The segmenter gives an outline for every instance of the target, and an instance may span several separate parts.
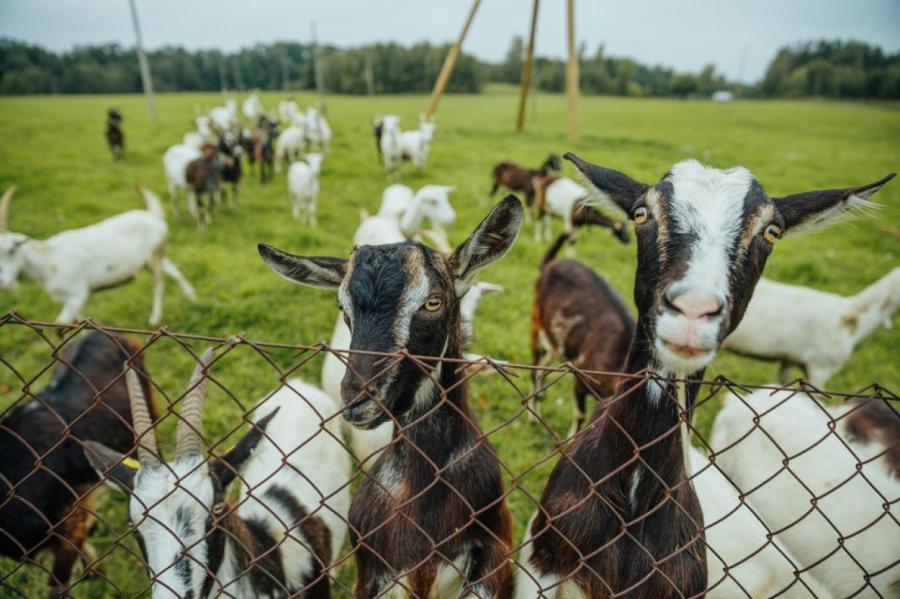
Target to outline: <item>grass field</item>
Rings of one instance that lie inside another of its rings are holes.
[[[693,157],[718,167],[747,165],[771,195],[870,182],[900,167],[900,104],[805,102],[736,102],[730,103],[584,98],[581,109],[582,141],[565,141],[565,99],[541,94],[537,100],[537,116],[522,136],[512,132],[516,97],[506,89],[488,95],[445,97],[437,114],[438,131],[426,172],[405,177],[404,182],[415,187],[431,182],[455,185],[453,201],[459,217],[450,239],[460,243],[489,208],[490,169],[504,157],[535,165],[550,152],[570,151],[653,183],[677,160]],[[222,336],[242,331],[252,340],[309,344],[329,339],[336,311],[333,294],[289,285],[271,273],[258,257],[255,246],[260,240],[297,253],[348,255],[360,209],[376,210],[387,179],[376,159],[371,133],[371,117],[388,112],[400,113],[409,128],[426,103],[423,97],[334,98],[328,99],[328,116],[336,137],[322,174],[318,229],[310,230],[291,221],[283,175],[265,187],[252,177],[243,185],[240,208],[217,211],[213,227],[200,232],[191,221],[171,218],[168,253],[198,289],[199,301],[190,304],[173,283],[167,282],[164,324],[173,331]],[[38,239],[142,205],[133,187],[141,183],[163,195],[162,153],[188,130],[195,106],[210,107],[220,102],[218,95],[158,95],[159,121],[149,122],[142,97],[0,98],[0,187],[19,185],[10,214],[10,228]],[[831,230],[780,242],[766,268],[768,277],[845,294],[855,293],[900,263],[900,184],[892,182],[876,197],[885,207],[874,216],[842,223]],[[513,362],[527,362],[531,295],[544,245],[535,243],[528,226],[506,259],[483,273],[483,279],[506,286],[505,293],[485,299],[476,321],[476,351]],[[900,393],[900,331],[879,329],[828,384],[834,390],[856,390],[875,382]],[[150,311],[151,277],[145,273],[130,285],[92,295],[85,312],[99,323],[144,328]],[[583,233],[576,253],[630,300],[634,269],[635,245],[621,246],[605,230]],[[513,478],[553,451],[554,439],[542,426],[521,417],[490,435]],[[216,375],[246,407],[278,384],[278,374],[248,348],[241,348],[216,368]],[[51,361],[45,341],[22,327],[0,327],[0,357],[30,379]],[[521,410],[516,392],[498,377],[480,377],[474,384],[475,408],[483,429],[492,431]],[[167,395],[179,395],[192,367],[189,356],[172,340],[162,339],[147,354],[148,368]],[[112,597],[141,589],[147,578],[121,547],[105,563],[105,573],[120,589],[96,581],[78,585],[76,596]],[[52,320],[60,309],[33,283],[23,279],[18,289],[0,292],[0,313],[13,309],[35,320]],[[707,378],[723,375],[750,385],[775,381],[777,366],[722,354],[708,371]],[[207,407],[207,438],[217,440],[240,424],[241,408],[221,390],[213,389]],[[113,164],[102,135],[106,107],[118,105],[126,116],[127,160]],[[100,508],[113,527],[99,526],[93,542],[101,550],[126,531],[123,501],[110,493]],[[31,596],[43,587],[45,577],[35,569],[21,569],[2,583],[0,594]],[[548,396],[544,410],[552,429],[564,434],[572,413],[567,386]],[[19,398],[22,385],[8,368],[0,368],[0,409]],[[533,506],[521,489],[510,497],[518,540]],[[519,488],[538,495],[553,460],[518,480]],[[286,351],[273,353],[273,359],[285,368],[304,359]],[[318,382],[319,358],[298,370],[306,379]],[[697,418],[706,432],[717,402],[708,402]],[[263,103],[273,108],[282,94],[265,94]],[[352,564],[341,569],[341,580],[352,580]],[[0,573],[14,564],[0,560]]]

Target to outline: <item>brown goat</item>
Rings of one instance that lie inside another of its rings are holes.
[[[531,342],[532,364],[545,365],[549,357],[557,355],[580,370],[602,373],[613,373],[621,371],[635,330],[635,322],[623,299],[614,291],[606,281],[586,265],[574,260],[555,258],[558,252],[570,236],[564,232],[549,249],[542,262],[540,276],[536,284],[531,326]],[[619,381],[615,374],[592,374],[576,377],[575,388],[576,412],[572,434],[580,429],[584,423],[586,411],[586,398],[589,393],[599,399],[612,396]],[[537,370],[532,370],[532,382],[535,395],[532,401],[535,412],[539,409],[534,402],[538,399],[539,379],[543,378]]]
[[[82,335],[57,367],[49,384],[32,398],[11,408],[0,422],[0,480],[0,554],[23,562],[34,563],[36,554],[44,550],[52,551],[51,593],[64,593],[76,561],[80,559],[87,565],[91,560],[82,548],[95,520],[91,505],[100,489],[97,476],[83,454],[82,443],[89,440],[101,442],[123,453],[130,452],[134,444],[130,405],[121,366],[128,359],[139,371],[144,369],[137,345],[129,340],[97,331]],[[156,414],[149,386],[144,379],[147,402],[155,421]]]
[[[220,193],[220,186],[222,167],[216,145],[205,143],[202,148],[202,157],[190,162],[186,168],[186,180],[190,188],[188,199],[189,210],[197,221],[199,226],[205,226],[210,223],[213,203]],[[204,196],[206,196],[206,204],[204,204]]]
[[[504,161],[497,164],[493,170],[493,185],[490,194],[493,198],[501,185],[514,192],[524,193],[527,206],[531,207],[535,200],[535,190],[533,184],[534,176],[545,176],[551,172],[561,170],[560,156],[551,153],[538,169],[528,169],[510,161]]]

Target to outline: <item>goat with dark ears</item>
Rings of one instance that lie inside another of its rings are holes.
[[[637,326],[624,370],[633,375],[621,382],[614,397],[598,410],[556,466],[543,493],[540,508],[531,525],[517,584],[518,597],[592,597],[626,596],[636,598],[703,595],[707,580],[702,511],[690,478],[686,452],[690,442],[687,428],[693,403],[705,371],[726,335],[738,325],[774,244],[781,236],[824,223],[868,205],[868,200],[892,175],[869,185],[770,198],[748,170],[740,167],[720,171],[690,160],[677,164],[653,187],[617,171],[588,163],[571,153],[564,156],[576,165],[599,197],[634,220],[638,253],[634,297],[638,312]],[[688,381],[675,384],[672,377]]]
[[[498,597],[508,592],[511,575],[508,559],[512,543],[511,521],[506,507],[498,457],[480,430],[470,408],[464,378],[448,360],[462,358],[459,302],[480,270],[502,257],[515,241],[523,218],[523,207],[514,196],[506,196],[478,226],[470,238],[450,254],[441,254],[415,242],[357,247],[349,260],[295,256],[262,244],[259,248],[262,258],[281,276],[305,285],[335,288],[351,331],[350,357],[342,385],[343,417],[356,427],[369,428],[391,419],[395,424],[394,441],[377,460],[354,498],[350,510],[351,539],[357,550],[358,573],[355,597],[362,599],[402,590],[416,597],[435,596]]]

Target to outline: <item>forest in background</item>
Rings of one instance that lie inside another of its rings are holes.
[[[581,87],[583,94],[667,97],[705,97],[718,90],[730,90],[743,97],[782,98],[814,97],[856,99],[900,99],[900,54],[885,54],[880,48],[856,41],[822,41],[787,46],[777,51],[761,81],[751,86],[730,82],[710,64],[697,73],[678,72],[666,66],[644,64],[632,59],[606,55],[603,45],[591,53],[583,44],[579,50]],[[307,44],[279,42],[227,53],[216,50],[186,50],[177,46],[148,51],[155,89],[160,92],[235,90],[303,90],[316,88],[313,47]],[[136,51],[116,44],[81,46],[59,53],[19,41],[4,39],[0,41],[0,95],[45,94],[125,93],[142,91]],[[364,94],[369,92],[368,73],[375,94],[424,93],[429,92],[450,46],[422,43],[406,46],[394,43],[381,43],[352,48],[318,46],[324,89],[331,94]],[[514,37],[503,62],[490,63],[463,52],[447,89],[451,93],[478,93],[487,82],[520,83],[524,46],[522,38]],[[534,87],[546,92],[562,92],[565,86],[565,60],[536,56],[534,72]]]

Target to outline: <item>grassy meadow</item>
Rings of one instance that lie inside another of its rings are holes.
[[[310,345],[330,338],[336,312],[333,293],[290,285],[275,275],[258,259],[256,244],[262,241],[296,253],[347,256],[361,210],[376,211],[387,180],[376,156],[371,129],[372,117],[389,112],[401,114],[405,128],[416,125],[426,97],[328,97],[328,118],[334,132],[333,149],[322,170],[318,229],[309,229],[291,220],[283,173],[265,187],[251,174],[244,180],[238,209],[219,209],[210,228],[201,232],[187,216],[173,217],[165,192],[161,156],[189,130],[196,106],[206,110],[222,102],[218,94],[170,94],[157,96],[158,121],[150,122],[141,96],[0,97],[0,187],[19,186],[10,211],[9,229],[41,239],[142,205],[134,185],[146,185],[165,199],[171,233],[167,253],[196,287],[199,299],[191,304],[170,279],[165,286],[164,323],[169,331],[215,336],[243,332],[249,340]],[[564,97],[538,95],[524,135],[513,132],[517,97],[511,89],[497,87],[484,95],[444,97],[437,114],[438,129],[429,163],[422,174],[410,169],[402,182],[415,187],[432,182],[456,186],[452,199],[459,221],[450,231],[451,242],[461,242],[497,199],[488,199],[491,165],[504,158],[535,166],[550,152],[571,152],[654,183],[676,161],[691,157],[721,168],[740,164],[750,168],[771,195],[871,182],[900,167],[900,103],[730,102],[582,98],[581,141],[566,141]],[[892,181],[875,197],[884,207],[872,216],[846,221],[831,229],[779,242],[765,272],[770,278],[845,294],[856,293],[900,263],[900,183]],[[526,373],[508,383],[498,376],[475,378],[472,393],[476,413],[507,467],[507,481],[516,483],[509,500],[519,539],[555,458],[531,467],[552,454],[557,438],[569,428],[572,406],[568,384],[556,387],[545,398],[546,427],[522,415],[520,395],[529,389]],[[505,293],[484,298],[476,323],[475,351],[513,362],[529,362],[528,335],[533,286],[545,245],[535,242],[529,224],[506,259],[483,272],[484,280],[504,285]],[[206,409],[206,436],[217,452],[235,441],[243,410],[278,385],[279,375],[266,361],[318,383],[321,357],[273,348],[268,356],[242,345],[213,368],[214,377],[230,392],[212,385]],[[103,561],[105,578],[80,583],[73,593],[79,597],[118,597],[142,590],[147,578],[136,560],[116,540],[136,552],[136,544],[127,533],[124,500],[110,492],[100,500],[101,522],[91,540],[98,551],[113,550]],[[22,377],[38,390],[49,378],[42,372],[52,360],[48,343],[59,339],[51,330],[45,339],[23,326],[0,326],[0,411],[22,396]],[[875,383],[900,393],[900,331],[879,328],[828,385],[838,391],[854,391]],[[98,323],[144,329],[151,309],[151,277],[147,272],[128,285],[93,294],[85,312]],[[636,248],[619,244],[606,230],[586,230],[580,235],[576,256],[593,267],[630,301]],[[158,386],[157,401],[163,407],[181,394],[192,369],[192,358],[175,339],[161,337],[146,352],[147,367]],[[53,321],[60,308],[34,283],[22,278],[17,289],[0,291],[0,314],[13,310],[33,320]],[[722,353],[707,372],[708,379],[721,375],[751,385],[776,381],[777,365]],[[14,568],[14,562],[0,559],[0,596],[36,596],[47,577],[36,568]],[[125,115],[126,161],[113,163],[103,137],[105,110],[117,105]],[[710,400],[697,414],[701,431],[707,432],[718,402]],[[352,558],[339,568],[339,578],[349,586],[353,572]],[[272,110],[284,94],[267,92],[261,99]],[[164,438],[175,430],[171,417],[162,429]],[[301,106],[314,101],[313,95],[299,95]],[[336,596],[349,596],[347,585]]]

